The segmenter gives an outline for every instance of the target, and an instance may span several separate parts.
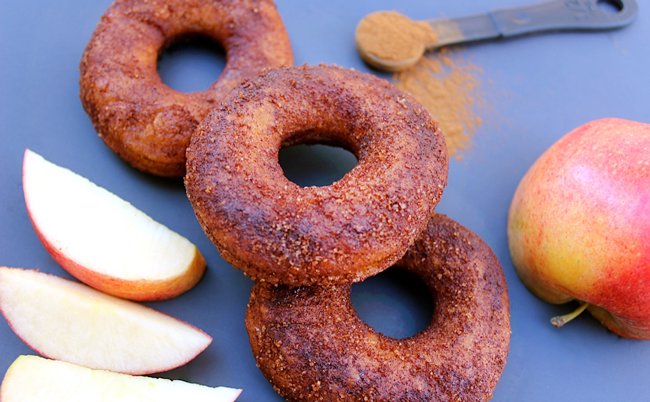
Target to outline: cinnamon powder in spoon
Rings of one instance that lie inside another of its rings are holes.
[[[398,62],[416,57],[422,52],[423,44],[437,42],[437,36],[433,28],[424,22],[417,22],[397,12],[391,11],[380,11],[370,14],[362,19],[356,29],[355,37],[358,45],[379,59]]]

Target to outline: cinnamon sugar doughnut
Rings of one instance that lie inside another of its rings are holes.
[[[404,339],[394,339],[377,332],[359,319],[350,299],[351,285],[294,287],[257,282],[253,288],[246,316],[246,326],[255,358],[260,369],[280,395],[288,401],[460,401],[469,402],[490,400],[506,362],[510,339],[509,304],[505,279],[500,264],[491,249],[475,234],[445,216],[436,214],[429,223],[428,228],[397,265],[419,276],[429,288],[435,301],[435,309],[430,325],[420,333]]]
[[[253,279],[294,285],[341,283],[361,280],[388,267],[397,261],[424,228],[440,198],[447,179],[448,157],[444,139],[435,122],[419,103],[387,82],[372,75],[333,66],[305,66],[271,69],[235,88],[222,104],[203,121],[193,136],[188,152],[186,183],[187,193],[202,227],[219,249],[224,259]],[[286,145],[321,143],[345,148],[357,157],[359,163],[341,179],[328,186],[301,187],[286,178],[278,161],[279,150]]]
[[[287,32],[272,0],[117,0],[106,11],[87,45],[80,64],[80,95],[82,103],[100,136],[111,149],[136,168],[161,176],[182,177],[185,170],[185,151],[193,131],[211,108],[215,107],[238,82],[260,72],[263,68],[293,64],[293,57]],[[172,42],[189,35],[207,36],[221,45],[226,53],[226,65],[218,80],[203,92],[182,93],[165,86],[157,72],[157,60],[162,50]]]

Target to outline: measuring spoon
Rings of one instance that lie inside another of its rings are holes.
[[[553,0],[534,4],[516,7],[491,10],[485,13],[455,18],[445,18],[422,21],[430,26],[437,36],[437,40],[414,47],[412,54],[401,60],[388,60],[377,57],[360,38],[359,29],[361,21],[355,34],[356,46],[362,58],[370,65],[388,71],[400,71],[413,65],[422,57],[425,51],[453,44],[490,39],[511,37],[535,32],[569,30],[598,30],[619,28],[629,24],[634,20],[638,12],[636,0]],[[605,11],[599,4],[606,3],[616,8],[616,12]],[[363,19],[368,18],[377,13],[373,13]],[[376,37],[381,36],[378,31]]]

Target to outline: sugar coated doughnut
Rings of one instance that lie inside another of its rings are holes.
[[[441,196],[447,180],[448,156],[443,136],[432,118],[418,102],[386,81],[369,74],[333,66],[305,66],[270,69],[236,87],[221,105],[199,125],[188,149],[187,173],[185,181],[188,196],[204,230],[219,249],[224,259],[253,279],[293,285],[341,283],[361,280],[390,266],[402,256],[424,228]],[[342,178],[330,185],[302,187],[286,179],[278,160],[279,150],[287,145],[319,143],[346,148],[357,157],[358,164]]]
[[[138,169],[161,176],[182,177],[185,171],[185,152],[193,131],[210,109],[215,107],[235,85],[245,78],[259,73],[263,68],[293,64],[293,57],[287,32],[272,0],[117,0],[106,11],[87,45],[80,64],[80,95],[82,103],[99,135],[112,150]],[[226,66],[216,82],[205,91],[189,93],[181,93],[170,88],[163,83],[157,71],[157,61],[160,54],[171,42],[192,35],[198,35],[210,38],[222,46],[226,53]]]
[[[429,288],[435,303],[432,320],[426,330],[405,339],[390,338],[374,330],[358,317],[350,299],[351,285],[295,287],[258,282],[254,285],[246,316],[246,326],[255,358],[260,369],[280,395],[288,401],[428,401],[489,401],[506,363],[510,338],[509,305],[506,282],[500,264],[492,251],[478,236],[445,216],[435,214],[427,229],[397,265],[419,276]]]

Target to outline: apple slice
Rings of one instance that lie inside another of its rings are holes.
[[[19,356],[9,368],[0,387],[0,401],[5,402],[32,402],[36,401],[59,402],[146,401],[159,402],[188,400],[194,402],[235,402],[242,389],[223,387],[214,388],[178,380],[133,376],[100,370],[94,370],[64,362],[46,359],[35,356]]]
[[[95,369],[101,369],[130,374],[146,374],[165,371],[178,367],[190,361],[207,348],[213,339],[198,328],[138,303],[108,295],[80,283],[37,271],[17,268],[0,267],[0,310],[13,330],[25,343],[43,356],[76,364]]]
[[[201,278],[205,271],[206,262],[196,247],[187,239],[159,223],[124,200],[73,172],[50,162],[27,148],[24,155],[23,172],[23,188],[28,213],[37,235],[47,250],[60,265],[79,280],[103,292],[137,301],[149,301],[166,299],[177,296],[193,287]]]

